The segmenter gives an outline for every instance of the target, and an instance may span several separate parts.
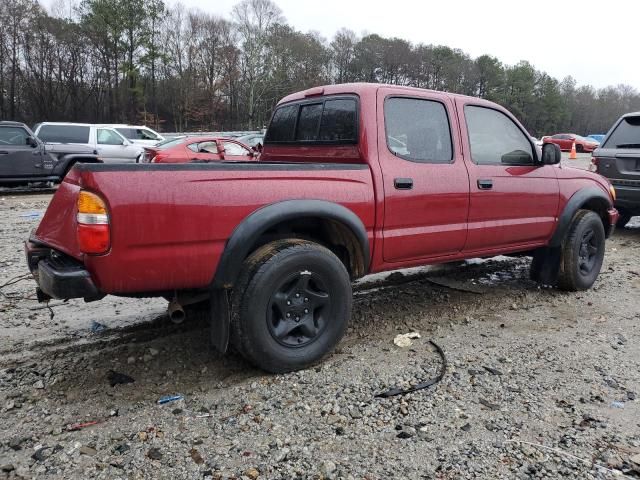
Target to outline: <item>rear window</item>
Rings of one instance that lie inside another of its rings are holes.
[[[640,116],[635,116],[633,117],[627,117],[622,120],[615,129],[608,137],[602,148],[640,148]]]
[[[123,128],[119,127],[115,129],[126,138],[130,140],[159,140],[159,137],[151,131],[147,129],[139,128],[130,128],[132,127]]]
[[[268,130],[264,140],[265,143],[302,143],[325,144],[348,144],[357,143],[357,100],[353,97],[326,98],[316,99],[278,107],[274,113]]]
[[[89,139],[90,127],[86,126],[60,125],[43,125],[38,132],[38,136],[43,142],[54,143],[68,143],[89,144]]]
[[[168,148],[184,143],[187,139],[189,137],[179,137],[175,138],[167,139],[157,144],[154,148],[159,149],[163,149]]]

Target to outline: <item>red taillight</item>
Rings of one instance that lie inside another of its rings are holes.
[[[166,159],[166,155],[162,155],[161,153],[157,153],[150,161],[150,163],[162,163],[164,159],[165,157]]]
[[[110,237],[109,216],[106,204],[98,195],[82,190],[81,190],[78,197],[77,204],[77,234],[79,247],[82,252],[88,254],[102,254],[107,252],[110,247]]]
[[[108,251],[110,244],[110,236],[109,225],[88,225],[78,223],[78,241],[80,249],[83,253],[92,254],[101,254]]]

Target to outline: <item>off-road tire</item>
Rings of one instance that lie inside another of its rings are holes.
[[[235,350],[255,366],[273,373],[283,373],[305,368],[317,362],[333,349],[345,333],[351,315],[352,295],[350,278],[344,265],[333,252],[322,246],[306,240],[289,239],[275,241],[259,248],[246,259],[231,296],[231,343]],[[289,335],[278,337],[291,328]],[[284,310],[292,316],[286,320]],[[309,313],[304,314],[307,304]],[[300,317],[295,325],[298,312]]]
[[[601,269],[605,250],[605,232],[601,218],[595,212],[587,210],[579,210],[572,219],[569,229],[562,245],[562,252],[558,285],[560,289],[570,291],[586,290],[593,285]]]

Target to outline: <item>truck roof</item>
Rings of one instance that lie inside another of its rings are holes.
[[[415,87],[388,84],[370,83],[346,83],[344,84],[327,85],[315,87],[288,95],[281,100],[279,104],[311,97],[323,95],[350,94],[355,94],[360,95],[374,92],[381,88],[389,88],[400,91],[405,91],[408,93],[429,92],[452,97],[472,99],[481,103],[494,104],[492,102],[476,97],[442,91],[438,91]]]

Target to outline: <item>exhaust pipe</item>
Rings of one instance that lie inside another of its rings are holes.
[[[177,301],[173,300],[174,301],[169,302],[168,309],[168,314],[172,322],[176,324],[180,324],[185,320],[186,316],[185,312],[183,308]]]

